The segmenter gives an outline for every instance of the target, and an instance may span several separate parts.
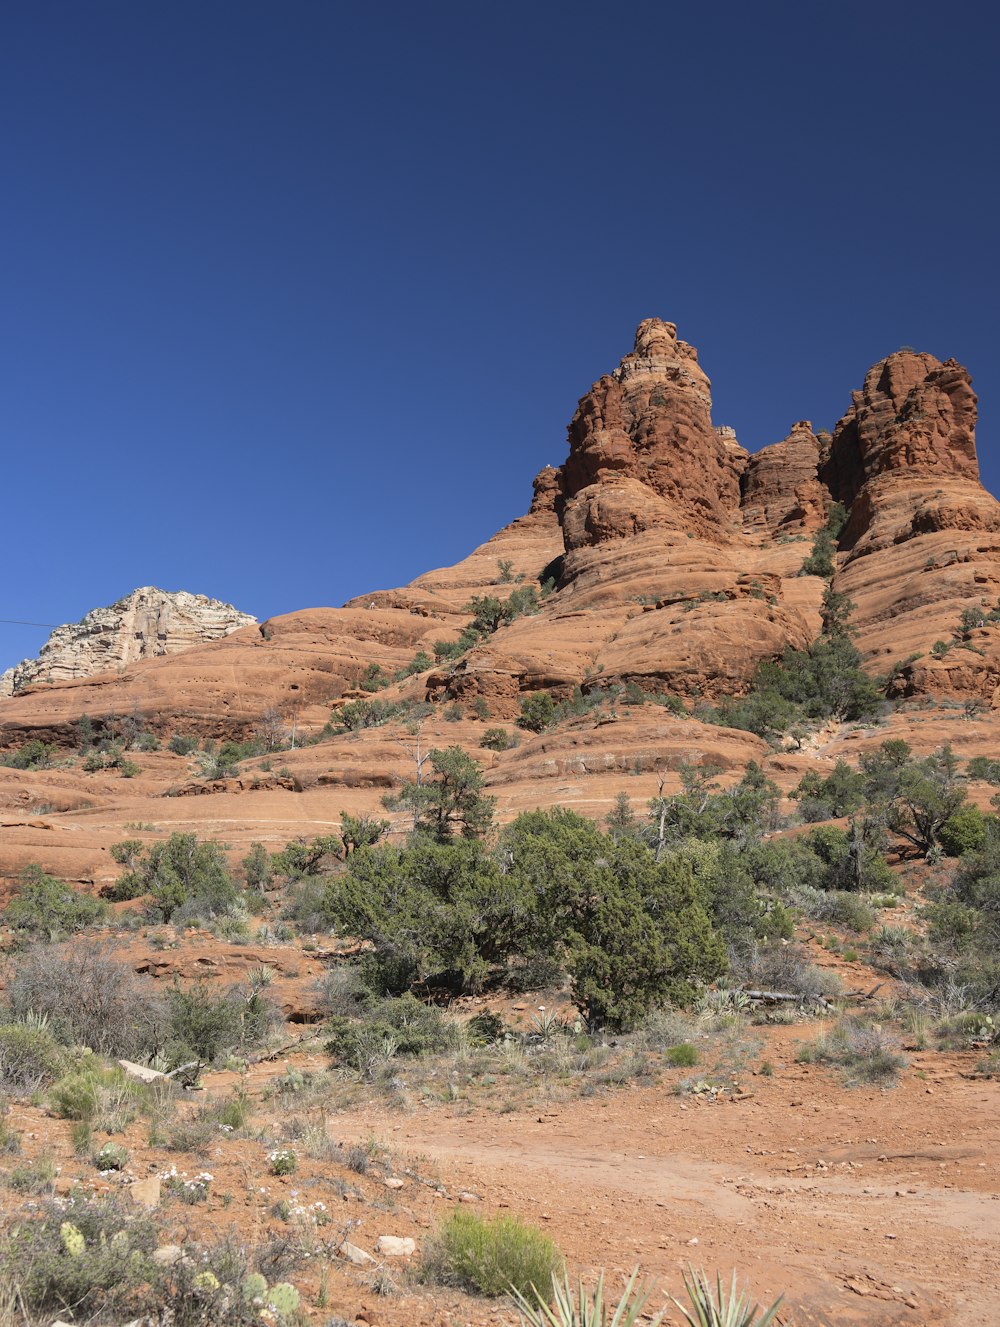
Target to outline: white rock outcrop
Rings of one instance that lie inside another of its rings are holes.
[[[91,610],[79,623],[62,625],[53,631],[36,659],[27,659],[0,675],[0,696],[13,696],[35,682],[55,682],[119,671],[142,659],[178,653],[192,646],[220,639],[245,626],[256,624],[256,619],[223,602],[183,591],[173,592],[142,586],[110,606]]]

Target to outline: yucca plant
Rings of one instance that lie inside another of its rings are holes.
[[[684,1287],[690,1303],[690,1308],[675,1299],[674,1303],[681,1311],[690,1327],[768,1327],[777,1322],[777,1312],[783,1300],[783,1294],[764,1312],[752,1301],[748,1287],[739,1291],[735,1269],[728,1294],[724,1289],[720,1274],[717,1274],[715,1293],[706,1272],[689,1267],[689,1273],[683,1276]]]
[[[536,1289],[537,1301],[533,1303],[516,1290],[512,1293],[524,1327],[633,1327],[643,1312],[651,1292],[650,1287],[638,1283],[639,1271],[636,1267],[617,1302],[605,1300],[603,1271],[593,1290],[588,1290],[580,1279],[575,1292],[568,1271],[560,1278],[552,1278],[552,1305],[544,1303]],[[649,1327],[657,1327],[663,1320],[665,1310],[651,1320]]]

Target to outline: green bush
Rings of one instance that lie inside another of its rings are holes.
[[[518,726],[529,731],[537,733],[541,732],[553,722],[556,716],[556,705],[550,693],[543,691],[537,691],[523,698],[520,704],[520,715],[517,721]]]
[[[53,1079],[63,1064],[63,1053],[51,1033],[45,1026],[21,1022],[0,1024],[0,1084],[5,1090],[23,1093],[32,1092]]]
[[[175,733],[171,738],[168,744],[169,750],[174,753],[183,756],[189,755],[198,749],[198,738],[194,736],[186,735]]]
[[[196,1060],[210,1065],[234,1050],[259,1046],[279,1018],[277,1012],[260,991],[235,986],[217,995],[206,983],[198,983],[185,989],[176,984],[170,993],[170,1039],[165,1050],[166,1059],[174,1066]]]
[[[673,1067],[692,1067],[698,1063],[699,1057],[697,1049],[690,1043],[685,1042],[668,1048],[665,1053],[666,1062]]]
[[[45,1203],[40,1215],[19,1221],[7,1232],[0,1247],[0,1264],[16,1289],[25,1308],[49,1321],[54,1316],[93,1321],[124,1321],[141,1308],[147,1288],[159,1280],[159,1271],[149,1258],[157,1243],[157,1230],[152,1219],[128,1209],[120,1200],[111,1198],[87,1199],[74,1194],[66,1201]]]
[[[118,1067],[106,1068],[95,1056],[87,1055],[54,1083],[49,1094],[50,1107],[59,1117],[72,1120],[92,1122],[99,1112],[111,1106],[115,1113],[130,1115],[129,1105],[142,1099],[145,1094],[144,1085],[129,1077]]]
[[[984,847],[990,822],[996,822],[996,817],[987,817],[976,805],[966,804],[950,816],[942,825],[938,833],[938,839],[941,847],[947,856],[960,857],[966,853],[977,852]]]
[[[472,1213],[455,1211],[441,1226],[425,1247],[421,1268],[423,1279],[491,1297],[498,1297],[514,1291],[526,1297],[536,1292],[547,1298],[553,1279],[561,1270],[562,1258],[554,1241],[538,1229],[509,1216],[486,1220]]]
[[[333,1016],[328,1020],[326,1050],[338,1062],[363,1070],[369,1066],[373,1053],[385,1054],[388,1059],[397,1054],[411,1056],[447,1050],[456,1045],[457,1029],[433,1006],[425,1005],[408,992],[401,996],[382,1000],[359,1018]]]
[[[500,752],[507,750],[514,745],[513,737],[506,729],[499,727],[490,727],[483,735],[480,741],[480,747]]]
[[[165,921],[171,920],[177,912],[181,921],[184,914],[206,918],[225,914],[242,900],[242,892],[233,880],[221,848],[214,842],[200,842],[195,834],[173,833],[167,840],[151,844],[130,869],[122,873],[112,891],[112,897],[119,900],[149,895]]]
[[[6,754],[0,763],[10,768],[28,770],[47,768],[58,754],[58,748],[53,745],[49,745],[38,739],[32,739],[23,745],[15,752]]]
[[[27,935],[50,939],[59,934],[68,934],[99,923],[108,916],[108,907],[104,902],[73,890],[70,886],[46,874],[39,865],[32,864],[21,872],[18,892],[4,910],[3,916],[6,923],[14,929]]]

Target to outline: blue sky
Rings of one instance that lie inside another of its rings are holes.
[[[59,624],[145,583],[212,594],[262,617],[348,598],[454,560],[527,507],[534,472],[565,457],[565,429],[579,396],[628,349],[636,322],[651,314],[675,320],[713,380],[716,423],[731,424],[750,449],[778,439],[802,416],[830,427],[873,361],[906,343],[969,366],[981,401],[979,448],[987,485],[1000,488],[995,442],[1000,396],[997,356],[997,21],[986,4],[761,4],[411,3],[33,0],[0,15],[0,229],[5,273],[0,312],[0,424],[4,438],[6,556],[0,617]],[[0,624],[0,667],[37,651],[47,631]]]

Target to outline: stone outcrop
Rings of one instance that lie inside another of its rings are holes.
[[[675,325],[658,319],[646,319],[637,330],[634,347],[614,372],[601,378],[581,400],[569,428],[570,455],[562,468],[562,520],[567,551],[633,535],[649,528],[687,529],[709,535],[732,531],[737,521],[740,497],[739,476],[746,454],[712,426],[710,381],[699,365],[696,349],[678,338]]]
[[[140,660],[176,654],[193,646],[219,640],[242,627],[256,624],[256,619],[221,601],[183,591],[170,592],[142,586],[110,606],[90,610],[79,623],[62,625],[54,630],[36,658],[23,661],[0,676],[0,696],[14,696],[36,681],[51,683],[117,672]]]
[[[819,631],[823,579],[800,574],[814,534],[838,500],[852,511],[835,556],[834,588],[852,599],[855,637],[873,673],[898,668],[897,686],[907,694],[976,695],[991,702],[1000,685],[1000,652],[989,626],[979,659],[930,653],[936,640],[951,641],[964,607],[994,608],[1000,596],[1000,505],[979,485],[974,440],[976,402],[966,370],[923,353],[898,352],[872,368],[832,435],[815,433],[807,420],[794,424],[786,438],[749,455],[733,430],[712,423],[710,380],[672,323],[647,318],[637,329],[633,349],[582,398],[568,429],[568,459],[536,476],[530,510],[454,566],[427,572],[405,587],[362,595],[342,607],[302,610],[240,632],[227,621],[215,641],[174,632],[174,595],[162,640],[159,614],[146,609],[108,631],[76,629],[75,658],[57,659],[53,641],[40,660],[53,684],[0,701],[0,745],[10,747],[34,735],[69,745],[81,713],[95,720],[138,710],[157,734],[182,731],[210,737],[250,735],[273,712],[298,731],[318,732],[373,665],[396,681],[387,696],[439,703],[499,720],[515,718],[524,693],[545,688],[558,697],[624,683],[696,700],[739,693],[759,663],[808,644]],[[413,671],[412,662],[462,633],[473,595],[498,596],[544,581],[550,590],[536,613],[520,616],[456,660]]]
[[[741,490],[741,507],[744,526],[747,530],[772,535],[814,530],[825,524],[830,501],[829,493],[819,478],[820,444],[809,421],[797,422],[783,441],[765,447],[750,457],[742,477]]]

